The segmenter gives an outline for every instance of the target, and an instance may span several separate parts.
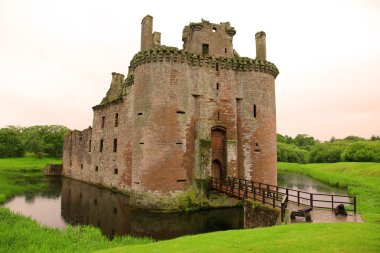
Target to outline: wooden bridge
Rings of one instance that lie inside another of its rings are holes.
[[[313,208],[321,208],[334,210],[335,205],[340,204],[350,205],[348,207],[354,209],[347,209],[347,211],[352,211],[356,214],[356,196],[331,194],[312,193],[268,184],[231,177],[229,177],[223,182],[219,179],[211,177],[211,188],[219,192],[227,194],[228,196],[243,200],[248,199],[261,202],[265,205],[269,205],[275,208],[280,208],[281,212],[281,221],[284,221],[285,215],[285,211],[288,206],[288,202],[296,203],[298,207],[301,205]]]

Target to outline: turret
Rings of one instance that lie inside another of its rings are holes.
[[[255,34],[256,46],[256,58],[257,60],[261,60],[266,61],[266,36],[265,32],[261,31]]]
[[[149,15],[147,15],[142,19],[141,26],[141,50],[152,48],[153,46],[152,34],[153,30],[153,17]]]

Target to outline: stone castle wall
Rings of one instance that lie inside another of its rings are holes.
[[[135,55],[131,62],[127,78],[114,72],[109,92],[100,104],[94,107],[93,127],[80,132],[76,130],[65,137],[63,165],[64,174],[77,179],[129,191],[163,193],[187,190],[195,179],[206,179],[210,176],[225,177],[229,175],[276,185],[276,131],[275,90],[274,81],[279,71],[275,66],[264,59],[258,60],[233,56],[232,40],[235,30],[226,23],[217,25],[204,21],[201,30],[192,23],[184,29],[185,50],[160,46],[153,47],[153,43],[142,41],[142,51]],[[204,28],[204,33],[210,33],[226,43],[219,52],[212,40],[206,42],[210,44],[209,49],[219,57],[198,54],[200,42],[206,35],[201,33],[190,37],[196,39],[189,41],[189,32],[199,33]],[[142,23],[142,40],[150,40],[151,26],[149,17]]]

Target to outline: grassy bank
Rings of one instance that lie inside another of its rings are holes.
[[[302,224],[253,229],[235,230],[188,236],[166,241],[143,245],[125,247],[105,250],[100,252],[114,253],[123,252],[131,252],[135,253],[144,252],[154,253],[159,252],[179,252],[184,253],[221,252],[225,253],[230,252],[292,252],[379,252],[380,247],[379,236],[379,225],[371,224],[349,223],[337,223],[323,224]]]
[[[96,250],[126,245],[139,244],[151,242],[153,240],[147,239],[140,239],[128,237],[115,238],[112,242],[102,235],[99,229],[86,226],[72,227],[62,230],[43,227],[31,219],[23,216],[11,213],[7,208],[0,208],[0,252],[90,252]],[[46,185],[43,179],[43,169],[46,163],[61,163],[61,159],[49,158],[37,159],[28,155],[29,157],[0,159],[0,204],[15,195],[23,193],[27,193],[38,190],[43,190]]]
[[[349,194],[356,195],[358,203],[358,212],[361,213],[366,222],[376,223],[380,223],[380,163],[361,163],[353,162],[351,163],[345,162],[329,164],[324,163],[316,164],[303,164],[285,163],[279,162],[278,167],[279,171],[290,171],[304,174],[326,183],[343,188],[347,188]]]

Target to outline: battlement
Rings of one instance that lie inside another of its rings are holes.
[[[220,69],[231,69],[237,71],[253,71],[262,72],[270,74],[276,78],[279,72],[276,66],[272,63],[268,61],[253,59],[246,57],[216,57],[192,53],[173,47],[160,46],[152,49],[141,51],[134,56],[130,63],[130,74],[140,65],[152,62],[164,62],[162,61],[171,62],[186,63],[192,66],[208,66],[216,69],[216,65]],[[127,78],[129,84],[133,82],[133,81]]]

